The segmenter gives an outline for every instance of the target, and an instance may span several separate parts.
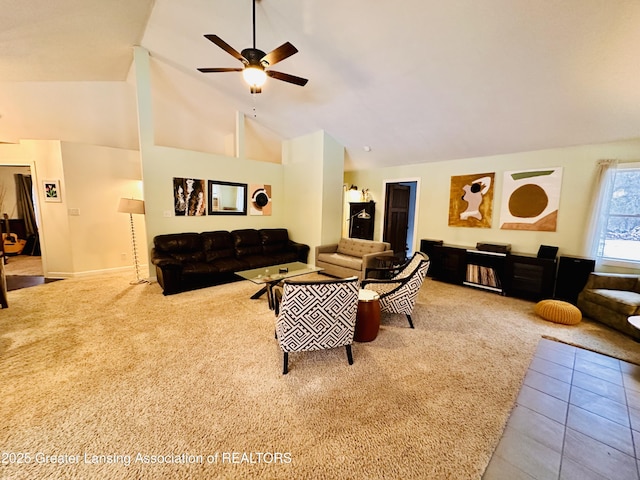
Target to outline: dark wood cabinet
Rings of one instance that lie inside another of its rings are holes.
[[[371,201],[372,202],[354,202],[349,204],[350,208],[349,217],[349,237],[362,239],[373,240],[374,235],[375,215],[375,202]]]
[[[555,292],[555,298],[576,304],[578,295],[582,290],[586,284],[590,273],[594,271],[595,267],[595,260],[587,258],[581,257],[560,256],[559,258]]]
[[[552,259],[539,258],[532,255],[512,254],[507,257],[505,276],[506,280],[505,289],[505,293],[510,296],[537,301],[546,298],[552,298],[555,284],[556,260]]]
[[[434,265],[434,260],[437,256],[432,253],[434,248],[439,247],[443,245],[443,240],[421,239],[420,244],[420,251],[424,253],[429,257],[430,261],[430,265],[428,270],[427,275],[433,277]]]
[[[574,258],[560,257],[560,266],[556,283],[556,268],[558,264],[555,258],[540,258],[534,255],[515,253],[499,253],[443,244],[438,241],[422,240],[419,248],[428,255],[431,262],[429,274],[433,279],[455,284],[481,288],[510,296],[536,301],[547,298],[556,298],[572,301],[583,287],[589,272],[593,270],[592,260],[584,259],[580,261]],[[573,280],[565,280],[565,276],[571,276]]]
[[[430,254],[426,252],[430,258],[430,263],[429,272],[434,279],[456,284],[461,284],[464,282],[466,270],[466,250],[455,246],[439,245],[433,245],[430,250]]]

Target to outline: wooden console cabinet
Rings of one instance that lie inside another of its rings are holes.
[[[552,298],[554,293],[556,266],[556,259],[551,259],[537,258],[536,256],[520,254],[512,254],[507,256],[506,271],[505,275],[508,280],[506,288],[506,295],[536,301],[547,298]]]
[[[539,258],[534,255],[510,253],[501,253],[482,251],[472,248],[442,244],[432,241],[421,242],[421,250],[430,256],[431,264],[429,270],[429,274],[433,279],[450,283],[480,288],[501,294],[535,301],[547,298],[553,298],[556,272],[556,259]]]

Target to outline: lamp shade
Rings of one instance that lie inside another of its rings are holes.
[[[121,198],[119,203],[118,212],[124,213],[135,214],[144,214],[145,212],[144,201],[142,200],[133,199],[125,198]]]
[[[264,85],[267,76],[264,69],[254,66],[247,66],[243,71],[243,76],[245,80],[250,86],[261,87]]]

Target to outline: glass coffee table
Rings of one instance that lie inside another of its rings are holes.
[[[306,264],[301,262],[293,262],[289,263],[281,264],[271,266],[235,272],[235,274],[254,283],[263,285],[263,287],[250,298],[256,299],[267,293],[269,308],[274,309],[275,302],[273,292],[273,286],[288,278],[321,271],[322,269],[310,264]]]

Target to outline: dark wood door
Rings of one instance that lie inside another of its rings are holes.
[[[395,255],[406,259],[407,249],[408,251],[407,240],[410,200],[410,187],[406,185],[391,183],[386,185],[386,192],[385,215],[383,240],[390,243]]]

